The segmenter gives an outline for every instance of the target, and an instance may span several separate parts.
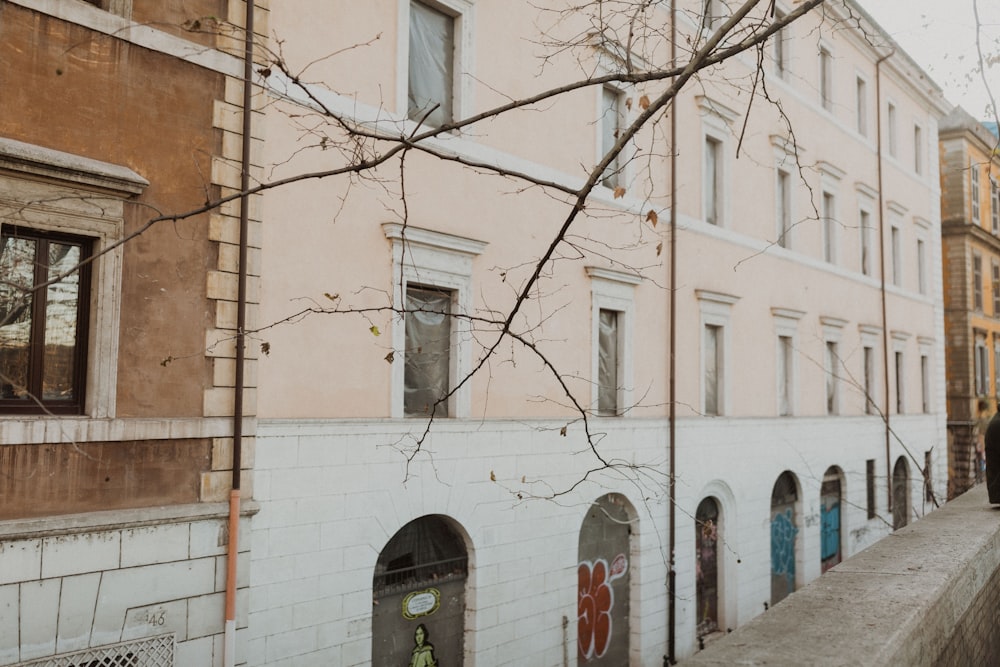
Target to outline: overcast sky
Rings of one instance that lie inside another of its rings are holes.
[[[986,92],[987,87],[978,71],[974,6],[974,0],[859,0],[862,5],[942,88],[948,101],[961,105],[972,115],[983,120],[990,119],[989,98]],[[1000,0],[977,0],[980,23],[980,38],[983,54],[987,61],[986,78],[994,98],[1000,98]]]

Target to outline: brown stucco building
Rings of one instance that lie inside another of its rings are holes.
[[[0,235],[0,666],[65,655],[71,664],[120,664],[120,655],[169,655],[178,664],[210,664],[221,659],[225,583],[227,498],[232,484],[235,345],[240,199],[209,207],[241,187],[244,3],[237,0],[188,0],[168,3],[125,0],[4,0],[0,2]],[[255,414],[253,388],[245,392],[244,414]],[[266,10],[257,9],[257,30],[266,34]],[[254,274],[258,250],[250,249],[247,265]],[[247,420],[243,434],[253,436],[253,422]],[[142,660],[128,664],[175,664]]]
[[[981,404],[985,404],[984,416],[991,416],[997,412],[1000,390],[1000,254],[1000,158],[996,154],[997,137],[960,107],[956,107],[939,125],[942,195],[942,246],[944,281],[949,452],[949,497],[965,492],[976,479],[975,448]]]

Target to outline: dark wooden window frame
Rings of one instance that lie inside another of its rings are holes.
[[[46,256],[48,242],[63,242],[80,246],[83,265],[80,270],[77,316],[76,342],[73,358],[72,379],[74,390],[72,399],[45,400],[41,397],[45,358],[45,321],[46,289],[36,289],[32,305],[32,324],[30,340],[28,389],[34,399],[7,399],[0,397],[0,414],[40,414],[73,415],[83,414],[86,398],[86,390],[90,313],[92,262],[85,262],[92,257],[94,239],[90,237],[53,232],[12,225],[4,225],[2,232],[4,237],[30,239],[41,242],[35,256]],[[37,263],[34,270],[33,285],[46,283],[47,264]]]

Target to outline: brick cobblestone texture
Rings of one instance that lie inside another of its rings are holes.
[[[996,570],[976,596],[968,609],[957,624],[955,630],[934,667],[966,667],[972,665],[1000,665],[1000,625],[997,620],[1000,609],[1000,570]]]

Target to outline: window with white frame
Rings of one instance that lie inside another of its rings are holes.
[[[931,223],[920,217],[914,217],[913,220],[917,236],[917,291],[926,295],[930,289],[927,283],[929,277],[927,259],[927,238],[929,238],[931,231]]]
[[[890,228],[890,238],[892,269],[892,283],[897,286],[902,286],[902,259],[901,232],[899,226],[893,224]]]
[[[840,382],[842,362],[839,349],[839,345],[845,321],[838,318],[826,317],[821,317],[821,323],[823,330],[824,349],[825,405],[827,415],[836,415],[840,413]]]
[[[128,168],[0,137],[0,159],[6,168],[0,176],[0,342],[0,414],[79,415],[102,418],[115,417],[122,249],[113,247],[124,235],[124,200],[142,193],[149,182]],[[98,257],[91,263],[79,266],[87,257]]]
[[[624,92],[610,86],[604,86],[602,90],[601,113],[599,126],[601,134],[601,153],[598,159],[603,159],[614,147],[624,129],[626,109]],[[606,187],[613,189],[617,188],[623,183],[622,172],[622,156],[620,152],[608,165],[602,175],[601,183]]]
[[[821,46],[819,50],[819,88],[821,103],[824,109],[832,112],[833,104],[833,59],[829,48],[825,46]]]
[[[777,339],[776,364],[777,410],[778,416],[789,416],[795,414],[796,406],[796,383],[797,373],[795,352],[798,336],[798,323],[804,312],[781,308],[772,308]]]
[[[705,221],[717,225],[721,223],[721,211],[723,207],[722,172],[723,168],[722,161],[722,142],[715,137],[707,136],[705,140],[704,173],[704,201]]]
[[[710,416],[725,415],[729,409],[729,400],[728,369],[731,363],[728,352],[730,348],[729,335],[729,326],[732,307],[739,299],[735,296],[704,290],[696,290],[701,312],[701,334],[702,352],[701,356],[702,374],[702,413]]]
[[[975,335],[974,354],[974,359],[975,391],[977,396],[986,396],[989,389],[989,361],[985,334],[978,333]]]
[[[897,113],[895,104],[887,102],[886,127],[886,138],[888,154],[895,158],[897,154]]]
[[[835,196],[830,192],[824,191],[822,195],[823,239],[823,250],[824,260],[829,263],[836,263],[837,259],[837,229]]]
[[[871,277],[874,273],[874,251],[872,245],[872,217],[870,211],[863,208],[859,210],[860,249],[861,269],[863,274]]]
[[[930,396],[930,354],[922,349],[920,357],[921,383],[921,412],[925,414],[930,413],[931,409]]]
[[[868,136],[868,88],[867,81],[860,76],[857,76],[855,89],[856,95],[856,128],[858,133],[863,136]]]
[[[917,340],[917,344],[920,350],[920,411],[925,414],[929,414],[933,407],[931,404],[931,388],[933,384],[931,377],[931,364],[932,352],[934,348],[934,339],[920,336]],[[994,355],[1000,353],[1000,349],[994,343]]]
[[[454,327],[451,315],[454,291],[408,283],[406,288],[404,322],[405,337],[404,360],[404,412],[406,416],[424,416],[449,417],[448,398],[452,383],[452,339]]]
[[[824,261],[834,264],[838,262],[840,225],[837,217],[837,200],[836,193],[840,190],[842,180],[846,173],[838,167],[826,161],[821,161],[817,164],[821,178],[821,206],[822,254]]]
[[[914,160],[913,165],[915,173],[919,175],[923,173],[923,153],[924,149],[923,130],[921,126],[915,124],[913,130],[913,152]]]
[[[726,18],[729,12],[726,0],[702,0],[702,29],[703,33],[709,33],[716,29]]]
[[[777,241],[779,245],[785,248],[791,248],[792,242],[791,189],[791,176],[786,170],[780,168],[776,169],[776,203]]]
[[[969,170],[971,201],[971,219],[974,224],[980,223],[980,177],[979,168],[974,160],[970,162]]]
[[[974,252],[973,257],[973,265],[972,278],[973,308],[978,311],[983,311],[983,297],[982,274],[982,256]]]
[[[631,398],[633,344],[632,335],[634,316],[634,289],[642,280],[636,274],[598,267],[584,267],[591,283],[593,355],[591,373],[594,391],[592,399],[593,408],[599,416],[621,416],[629,409]]]
[[[406,56],[405,68],[408,77],[398,79],[406,90],[400,90],[402,98],[407,100],[407,118],[430,127],[438,127],[453,122],[460,114],[468,86],[462,74],[471,67],[471,19],[472,3],[468,0],[399,0],[401,25],[408,25],[408,30],[400,32],[399,53]]]
[[[720,226],[725,226],[728,220],[729,167],[729,151],[728,146],[732,123],[738,119],[739,115],[716,99],[701,95],[696,97],[702,122],[702,154],[702,193],[703,215],[705,221]]]
[[[895,358],[896,402],[896,414],[902,414],[905,412],[905,371],[904,352],[899,349],[894,351]]]
[[[882,329],[869,325],[860,325],[859,331],[862,348],[862,372],[863,408],[864,414],[876,414],[878,410],[879,393],[878,395],[877,354]]]
[[[789,46],[788,32],[790,28],[786,26],[772,35],[772,55],[774,62],[775,72],[779,78],[783,78],[787,75],[789,56],[788,52]],[[781,22],[786,16],[787,13],[775,7],[773,15],[775,22]]]
[[[486,248],[484,242],[398,223],[384,223],[383,230],[392,247],[393,302],[401,305],[402,315],[394,320],[392,332],[392,370],[391,417],[467,417],[470,409],[469,386],[460,382],[471,367],[472,329],[467,318],[472,312],[472,279],[473,259]]]
[[[898,348],[894,350],[895,400],[895,410],[897,414],[903,414],[905,411],[905,372],[904,353],[902,349]]]

